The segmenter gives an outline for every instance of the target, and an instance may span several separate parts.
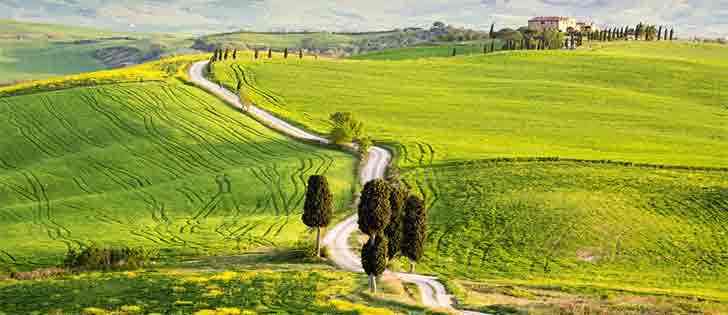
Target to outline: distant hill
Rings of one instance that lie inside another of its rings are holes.
[[[70,26],[18,22],[9,20],[0,20],[0,27],[3,31],[0,35],[0,84],[6,84],[18,81],[44,78],[59,75],[79,73],[140,63],[146,61],[156,59],[164,55],[190,51],[191,41],[177,36],[133,33],[124,33]]]

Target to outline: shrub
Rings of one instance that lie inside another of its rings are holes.
[[[92,246],[84,248],[79,251],[73,249],[69,250],[64,260],[64,266],[71,269],[92,270],[107,270],[130,269],[140,268],[157,258],[159,254],[158,250],[148,250],[141,248],[132,248],[128,247],[120,248],[103,248],[92,245]]]
[[[333,143],[340,144],[348,143],[360,138],[363,132],[363,123],[355,119],[351,113],[345,112],[338,112],[331,115],[330,119],[333,126],[330,137]]]

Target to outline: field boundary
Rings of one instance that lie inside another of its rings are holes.
[[[601,165],[609,165],[627,167],[648,168],[653,169],[676,170],[695,171],[718,172],[728,172],[728,167],[711,167],[697,166],[675,165],[663,164],[643,163],[626,161],[612,160],[602,160],[582,159],[555,157],[502,157],[498,158],[493,158],[463,161],[457,161],[431,164],[430,167],[446,167],[469,166],[483,164],[514,163],[527,163],[531,162],[546,163],[557,163],[562,162]],[[418,168],[421,166],[403,166],[399,168],[405,170]]]

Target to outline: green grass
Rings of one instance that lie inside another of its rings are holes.
[[[404,178],[415,190],[426,196],[431,209],[426,258],[421,270],[463,279],[520,279],[523,283],[536,282],[542,284],[630,291],[672,295],[696,296],[728,303],[727,289],[724,276],[727,271],[728,228],[728,172],[710,172],[652,169],[585,163],[562,162],[546,163],[533,162],[513,163],[476,162],[461,164],[403,169]]]
[[[186,269],[116,273],[94,273],[68,276],[51,280],[25,281],[0,281],[0,314],[87,314],[91,315],[120,314],[182,314],[215,315],[264,314],[367,314],[376,315],[399,314],[425,314],[422,309],[367,299],[361,292],[364,281],[362,276],[332,270],[313,265],[309,270],[268,269],[215,272],[204,272]]]
[[[286,247],[311,236],[300,220],[305,181],[308,175],[323,173],[328,176],[336,197],[336,209],[347,209],[350,202],[356,162],[350,155],[297,142],[277,134],[198,89],[169,80],[158,82],[104,85],[0,98],[0,118],[7,123],[1,125],[0,180],[0,266],[24,268],[57,264],[67,248],[90,244],[159,247],[164,254],[240,252],[263,248]]]
[[[475,44],[462,44],[450,45],[444,44],[432,46],[423,46],[394,49],[390,49],[355,55],[349,58],[356,60],[403,60],[442,57],[452,57],[454,48],[456,52],[456,56],[483,54],[483,45],[485,44],[489,52],[491,48],[491,43],[489,39],[483,42]],[[502,43],[497,42],[494,49],[498,50],[501,48]]]
[[[716,46],[675,43],[614,43],[573,51],[504,52],[486,55],[408,60],[284,60],[280,59],[216,64],[214,74],[230,87],[242,80],[251,99],[280,116],[322,133],[329,131],[328,114],[348,110],[365,122],[368,135],[396,151],[396,166],[412,186],[414,193],[426,196],[431,209],[427,254],[419,269],[449,278],[484,282],[497,281],[547,286],[566,291],[601,290],[673,297],[695,297],[726,304],[726,232],[728,188],[725,171],[665,169],[588,161],[605,160],[691,167],[728,167],[728,94],[720,89],[727,85],[728,49]],[[558,157],[586,161],[534,162],[489,164],[482,160],[515,157]],[[406,50],[390,52],[393,56],[417,57]]]
[[[328,114],[338,111],[350,111],[365,122],[368,131],[376,140],[401,143],[411,150],[419,150],[418,145],[431,146],[437,161],[467,160],[496,157],[533,156],[555,156],[586,159],[605,159],[664,164],[707,166],[728,166],[728,125],[726,125],[728,94],[719,87],[728,85],[728,77],[722,75],[728,68],[728,63],[721,60],[685,61],[694,55],[698,57],[704,55],[701,48],[682,50],[683,55],[667,54],[659,58],[592,51],[507,52],[481,56],[393,61],[370,61],[323,59],[283,60],[279,57],[251,62],[216,64],[216,75],[233,88],[242,70],[256,89],[247,89],[257,103],[279,115],[321,132],[328,132]],[[649,47],[672,47],[668,44],[644,43]],[[728,56],[728,49],[723,48],[722,53]]]

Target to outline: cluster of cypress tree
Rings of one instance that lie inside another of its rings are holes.
[[[419,261],[423,254],[427,220],[427,216],[423,201],[415,196],[411,196],[403,184],[389,183],[382,179],[376,179],[365,184],[361,197],[358,212],[358,221],[359,229],[365,234],[369,235],[369,240],[363,245],[361,258],[363,268],[369,276],[369,283],[371,291],[376,293],[376,277],[383,273],[389,260],[401,254],[409,259],[411,263],[411,271],[414,271],[415,262]]]
[[[647,25],[643,23],[639,23],[633,28],[629,26],[608,28],[597,32],[592,32],[587,35],[590,40],[601,41],[606,41],[627,40],[631,39],[653,41],[669,40],[671,41],[675,39],[675,32],[674,28],[669,29],[663,26]]]

